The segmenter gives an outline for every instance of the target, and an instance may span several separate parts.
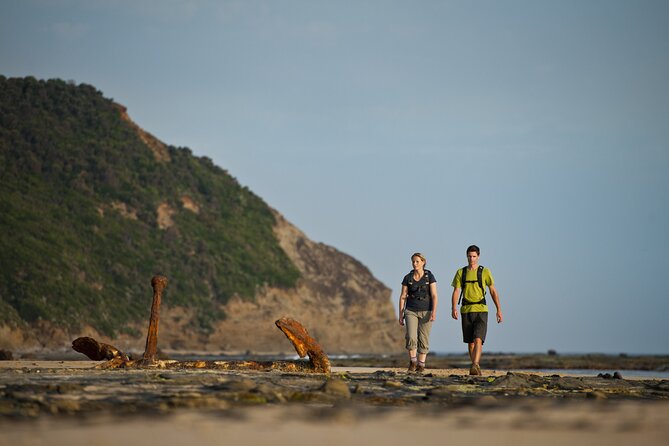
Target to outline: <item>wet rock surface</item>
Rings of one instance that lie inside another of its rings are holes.
[[[329,374],[289,373],[278,371],[178,370],[129,370],[8,368],[0,370],[0,421],[34,419],[44,417],[61,417],[107,415],[115,416],[169,414],[185,409],[230,414],[243,407],[273,405],[296,407],[304,405],[335,408],[344,404],[357,410],[379,410],[383,408],[410,407],[444,410],[473,406],[485,408],[509,408],[532,401],[542,401],[554,404],[576,401],[613,405],[619,402],[658,400],[669,402],[669,381],[656,379],[608,379],[600,377],[548,376],[510,372],[505,375],[472,377],[465,375],[436,376],[430,373],[423,375],[386,371],[368,373],[346,372]]]

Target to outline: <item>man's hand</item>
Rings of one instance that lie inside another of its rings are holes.
[[[458,311],[456,307],[453,307],[452,310],[452,318],[456,320],[458,319]]]
[[[501,310],[498,310],[496,314],[496,318],[498,323],[501,323],[503,320],[503,316]]]

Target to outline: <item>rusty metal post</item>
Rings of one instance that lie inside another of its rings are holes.
[[[315,372],[322,373],[330,373],[330,362],[328,357],[319,344],[307,331],[301,323],[293,319],[285,317],[275,321],[275,325],[283,332],[293,345],[296,351],[301,358],[308,355],[312,367]]]
[[[157,351],[157,341],[160,307],[162,298],[162,294],[168,283],[167,278],[161,275],[157,275],[152,278],[151,283],[153,290],[153,299],[150,318],[145,350],[143,357],[143,362],[155,362]]]

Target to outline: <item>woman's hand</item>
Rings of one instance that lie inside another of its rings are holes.
[[[404,326],[404,313],[402,312],[399,317],[399,321],[398,321],[400,326]]]

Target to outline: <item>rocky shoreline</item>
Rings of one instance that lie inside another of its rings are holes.
[[[480,425],[497,426],[488,435],[506,435],[512,439],[517,433],[565,436],[565,445],[577,439],[585,441],[590,432],[599,432],[598,439],[609,445],[623,439],[643,440],[647,444],[661,444],[669,433],[669,426],[664,422],[669,414],[669,379],[634,379],[560,374],[507,372],[503,370],[484,370],[484,376],[471,377],[464,368],[432,368],[421,374],[408,374],[401,368],[381,368],[335,365],[330,374],[269,371],[142,369],[96,370],[97,361],[0,361],[0,436],[15,444],[28,438],[42,438],[37,444],[90,444],[91,439],[110,431],[121,434],[129,429],[151,437],[146,440],[150,445],[152,437],[187,431],[199,436],[201,426],[210,426],[203,444],[220,444],[220,435],[229,436],[238,431],[246,444],[263,442],[263,429],[273,429],[284,434],[266,439],[276,443],[307,444],[296,441],[286,426],[296,424],[300,430],[314,430],[314,435],[341,436],[345,444],[366,444],[360,436],[348,437],[339,430],[344,425],[390,444],[399,444],[404,434],[400,427],[408,423],[417,423],[438,437],[446,428],[450,435],[459,435]],[[181,444],[171,437],[162,442],[167,445]]]
[[[455,408],[480,404],[488,408],[507,407],[528,398],[550,402],[572,402],[595,401],[602,402],[655,400],[669,403],[669,379],[626,379],[621,376],[571,376],[495,371],[489,371],[480,377],[468,376],[466,369],[429,369],[423,374],[410,374],[398,368],[372,369],[352,367],[335,367],[331,374],[309,373],[289,373],[274,371],[183,370],[161,369],[104,370],[92,369],[96,362],[79,362],[75,364],[43,361],[34,363],[16,362],[14,367],[4,365],[0,370],[0,417],[6,419],[33,419],[45,416],[86,416],[101,415],[166,414],[185,409],[212,411],[226,411],[241,407],[264,405],[334,405],[342,403],[366,408],[407,407]]]

